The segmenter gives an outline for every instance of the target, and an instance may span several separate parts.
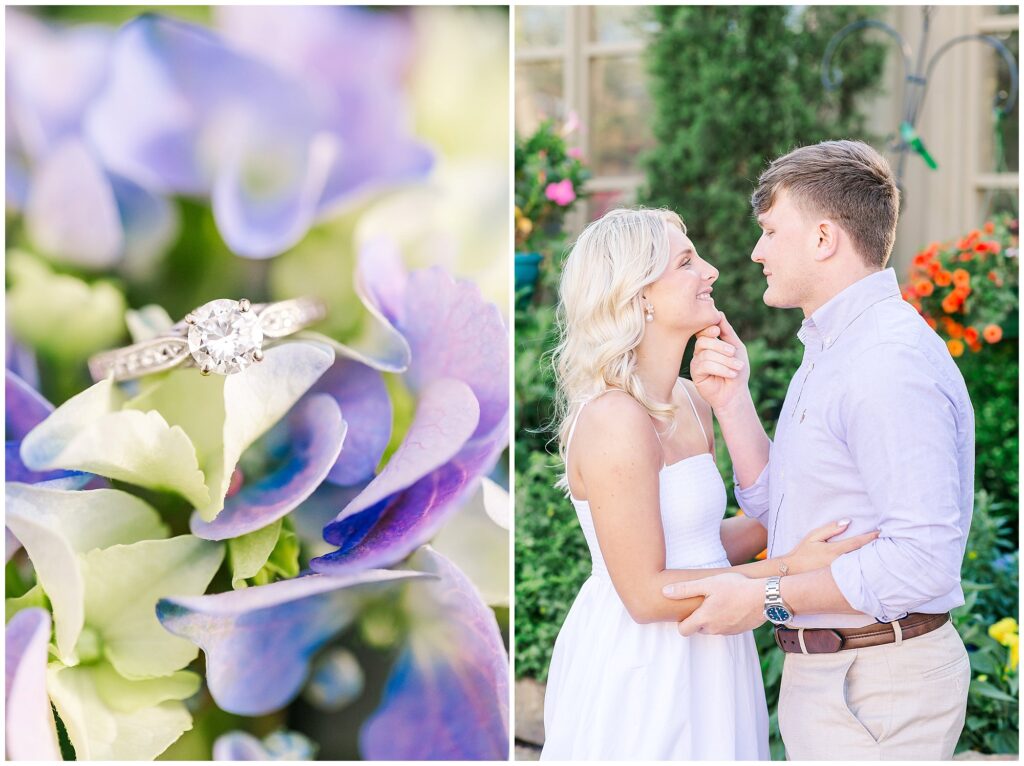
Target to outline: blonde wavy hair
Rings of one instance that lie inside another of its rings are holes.
[[[559,454],[564,469],[566,462],[567,441],[573,420],[584,402],[605,389],[618,388],[628,393],[656,419],[673,428],[676,405],[655,400],[646,391],[637,373],[636,349],[642,339],[646,324],[642,293],[645,287],[658,279],[667,267],[670,259],[668,226],[674,226],[686,233],[685,224],[677,214],[667,209],[613,209],[587,226],[576,241],[562,267],[556,320],[560,340],[550,356],[556,379],[555,410],[552,426],[557,427]],[[568,492],[567,476],[564,470],[556,486]]]

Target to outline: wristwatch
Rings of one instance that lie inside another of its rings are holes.
[[[786,624],[793,618],[793,611],[783,600],[781,596],[780,579],[778,575],[767,578],[765,588],[765,597],[763,614],[768,621],[777,626]]]

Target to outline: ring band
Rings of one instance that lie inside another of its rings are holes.
[[[114,381],[129,380],[179,367],[196,366],[204,374],[232,374],[262,360],[266,339],[271,342],[292,334],[326,317],[326,306],[315,298],[299,298],[264,304],[252,304],[247,300],[217,299],[197,308],[163,334],[142,342],[96,354],[89,359],[89,371],[96,382],[112,376]]]

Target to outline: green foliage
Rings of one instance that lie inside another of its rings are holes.
[[[551,652],[556,636],[577,593],[591,571],[590,555],[571,503],[561,492],[553,487],[560,469],[557,459],[540,452],[529,453],[526,464],[516,462],[515,535],[516,671],[518,675],[546,680]]]
[[[799,325],[798,313],[769,310],[761,300],[765,285],[759,269],[748,261],[759,232],[748,205],[758,177],[769,161],[797,147],[833,138],[867,138],[856,101],[877,89],[887,49],[868,36],[868,42],[844,47],[840,63],[844,77],[841,89],[827,94],[820,81],[820,61],[829,38],[847,23],[870,15],[871,9],[829,6],[662,6],[652,9],[660,28],[648,48],[649,87],[654,105],[652,128],[658,146],[642,159],[648,182],[638,195],[642,204],[673,209],[684,218],[697,249],[722,272],[715,290],[741,337],[760,337],[772,344],[792,339]]]

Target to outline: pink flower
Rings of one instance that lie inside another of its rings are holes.
[[[567,155],[571,158],[578,160],[583,160],[583,152],[582,148],[578,147],[572,147],[567,150]]]
[[[568,118],[564,124],[560,133],[564,137],[569,135],[580,127],[580,122],[578,114],[574,111],[570,111]]]
[[[563,207],[571,204],[576,198],[576,194],[571,181],[567,178],[559,182],[548,184],[545,190],[545,196],[550,200]]]

